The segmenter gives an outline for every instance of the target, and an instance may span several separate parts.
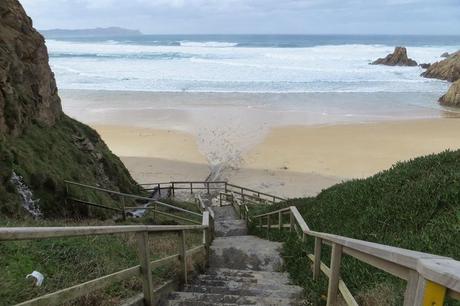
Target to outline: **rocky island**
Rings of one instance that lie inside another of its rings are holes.
[[[395,49],[393,53],[388,55],[384,58],[380,58],[370,64],[374,65],[378,65],[397,66],[417,66],[417,62],[407,57],[407,49],[404,47],[395,47]]]

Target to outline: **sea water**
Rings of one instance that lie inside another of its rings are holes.
[[[430,63],[441,60],[441,53],[457,51],[460,47],[460,36],[364,36],[310,35],[144,35],[132,37],[113,37],[70,39],[62,38],[47,39],[51,65],[56,75],[59,89],[85,89],[172,92],[240,92],[263,93],[380,92],[421,92],[441,94],[447,90],[448,82],[424,78],[419,75],[424,71],[419,67],[393,67],[368,65],[372,61],[393,51],[396,44],[408,47],[408,55],[419,63]]]

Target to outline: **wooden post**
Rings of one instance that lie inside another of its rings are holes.
[[[320,273],[321,255],[322,243],[322,239],[317,237],[315,237],[314,253],[315,259],[314,257],[313,272],[313,279],[318,281]]]
[[[148,306],[154,306],[153,293],[153,282],[150,263],[149,243],[148,236],[148,232],[144,231],[145,232],[140,232],[136,233],[136,237],[138,242],[138,253],[141,269],[141,273],[143,286],[144,300],[144,304]]]
[[[183,231],[185,230],[179,231],[179,252],[182,272],[181,279],[186,285],[188,281],[187,278],[187,263],[186,252],[186,248],[185,231]]]
[[[259,217],[259,228],[262,229],[263,222],[262,217]]]
[[[280,211],[278,214],[279,229],[281,232],[282,228],[282,214]]]
[[[207,194],[210,194],[210,189],[209,182],[206,183],[207,189]]]
[[[161,199],[161,187],[159,183],[158,182],[158,188],[159,196]]]
[[[125,200],[124,196],[121,196],[122,212],[122,217],[123,221],[126,221],[126,215],[125,204]]]
[[[270,215],[267,215],[267,238],[269,235],[269,233],[271,225]]]
[[[190,182],[190,193],[193,194],[193,182]]]
[[[172,194],[172,196],[175,197],[175,184],[173,181],[171,184]]]
[[[229,183],[225,182],[225,187],[224,188],[226,194],[228,191],[228,184]]]
[[[340,271],[342,252],[343,247],[339,244],[333,243],[332,246],[331,257],[330,270],[330,274],[328,290],[327,301],[327,306],[333,306],[337,305],[338,288],[340,277]]]
[[[219,204],[221,208],[222,206],[222,193],[220,193],[219,196]]]

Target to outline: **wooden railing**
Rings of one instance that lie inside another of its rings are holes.
[[[233,192],[229,193],[220,192],[219,197],[219,205],[223,207],[224,203],[229,203],[228,205],[234,206],[233,207],[240,219],[245,220],[246,220],[246,222],[250,221],[249,213],[249,209],[247,204],[246,202],[242,202]]]
[[[144,304],[150,306],[155,305],[152,270],[178,260],[181,268],[179,277],[182,283],[188,283],[187,257],[204,250],[207,255],[205,260],[209,260],[209,248],[213,235],[212,220],[208,212],[204,210],[201,225],[148,226],[144,225],[124,226],[93,226],[71,227],[24,227],[0,228],[0,241],[7,241],[41,239],[50,239],[60,237],[68,237],[134,233],[137,240],[139,265],[132,267],[67,288],[17,304],[22,306],[43,305],[57,305],[86,295],[96,290],[104,288],[116,282],[128,279],[136,276],[142,278]],[[149,235],[167,232],[177,233],[178,239],[179,253],[157,260],[151,261],[149,251]],[[191,249],[186,250],[186,232],[197,231],[203,231],[203,240],[200,245]]]
[[[310,236],[314,241],[314,251],[307,257],[312,261],[313,279],[318,279],[321,271],[329,278],[327,305],[337,305],[338,292],[340,292],[347,305],[358,305],[356,301],[344,282],[340,277],[340,270],[342,255],[345,254],[407,281],[407,285],[404,298],[404,306],[423,305],[442,305],[446,295],[460,300],[460,262],[450,258],[389,246],[311,230],[295,206],[286,208],[253,217],[257,227],[261,228],[282,230],[286,228],[297,233],[298,237],[304,241]],[[323,244],[332,246],[330,267],[321,262],[321,250]],[[283,224],[283,215],[289,215],[289,223]],[[273,219],[277,219],[276,224],[272,224]]]
[[[102,188],[79,183],[69,181],[65,181],[67,192],[67,201],[71,201],[94,207],[115,211],[121,214],[122,218],[125,220],[128,212],[136,210],[146,210],[155,214],[158,214],[182,221],[195,224],[200,224],[200,222],[189,218],[185,218],[177,215],[167,213],[158,209],[158,207],[163,207],[194,216],[202,217],[202,214],[188,210],[147,197],[119,192]],[[72,195],[72,186],[76,186],[76,187],[117,196],[119,198],[118,207],[112,207],[98,203],[93,203],[86,200],[78,198]],[[141,201],[146,205],[144,206],[126,206],[126,200],[128,199]],[[147,206],[147,205],[151,205],[154,207]]]
[[[206,191],[206,193],[216,192],[233,193],[239,197],[241,201],[257,204],[274,204],[286,201],[284,198],[241,186],[229,183],[225,181],[175,181],[171,182],[141,184],[147,191],[160,190],[171,190],[173,197],[177,191],[188,191],[192,194],[195,192]]]

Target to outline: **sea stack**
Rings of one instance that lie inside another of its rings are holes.
[[[399,66],[417,66],[417,62],[407,57],[407,49],[404,47],[395,47],[395,49],[393,53],[388,55],[384,58],[380,58],[370,64],[374,65],[378,65]]]
[[[452,54],[447,58],[441,61],[435,63],[430,66],[421,76],[428,78],[433,78],[450,81],[450,82],[454,82],[460,79],[460,51],[455,52],[457,53]]]
[[[439,100],[439,104],[447,106],[459,107],[460,105],[460,80],[457,80],[457,81],[453,83],[446,94],[442,96]]]

